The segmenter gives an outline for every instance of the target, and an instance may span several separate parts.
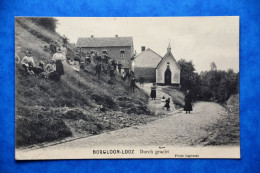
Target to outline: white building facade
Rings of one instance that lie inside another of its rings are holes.
[[[171,48],[170,43],[167,49],[167,52],[160,62],[158,64],[156,68],[156,82],[157,84],[170,85],[174,85],[179,86],[180,84],[180,67],[176,60],[171,52]]]

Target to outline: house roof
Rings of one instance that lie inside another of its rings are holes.
[[[166,57],[171,56],[171,57],[177,65],[178,68],[181,69],[180,66],[175,59],[172,53],[170,52],[172,51],[167,51],[167,52],[161,60],[156,67],[157,70],[158,67],[163,61]]]
[[[134,59],[135,59],[135,66],[138,67],[151,67],[155,68],[160,60],[163,58],[158,54],[149,48],[147,48],[147,49],[138,54]]]
[[[78,38],[76,45],[78,47],[118,47],[133,46],[133,37],[94,37],[92,38]]]
[[[149,48],[146,49],[137,55],[136,55],[135,59],[136,58],[144,53],[144,52],[149,51],[153,52],[154,53],[160,57],[162,58],[161,55],[160,55],[154,51]]]

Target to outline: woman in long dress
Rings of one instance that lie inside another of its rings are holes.
[[[186,113],[190,113],[191,110],[192,112],[192,103],[191,105],[192,101],[192,96],[189,90],[187,90],[187,93],[185,97],[185,102],[184,111],[186,111]]]
[[[55,60],[56,64],[56,70],[57,78],[58,82],[60,80],[60,76],[63,75],[64,75],[64,70],[63,66],[62,61],[66,60],[66,59],[63,54],[62,54],[60,49],[58,49],[58,52],[53,55],[53,60]]]
[[[155,100],[156,96],[156,84],[154,82],[153,85],[151,88],[151,92],[150,97],[151,95],[152,100]]]

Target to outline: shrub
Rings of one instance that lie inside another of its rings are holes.
[[[64,121],[56,117],[57,112],[50,111],[40,107],[32,109],[33,108],[23,107],[18,107],[16,113],[16,147],[30,145],[39,143],[53,141],[53,140],[62,139],[64,138],[72,135],[72,133],[68,127],[66,125]]]
[[[108,96],[104,95],[93,94],[91,97],[91,99],[92,99],[99,104],[109,108],[115,108],[116,104],[112,98]]]
[[[57,27],[57,19],[56,19],[52,17],[32,17],[30,18],[32,21],[33,22],[40,25],[48,30],[55,32],[55,31]]]
[[[63,117],[61,118],[70,119],[77,120],[82,119],[88,121],[93,121],[93,122],[97,121],[93,116],[86,114],[84,114],[81,110],[77,109],[74,109],[70,110],[66,112],[61,115]]]

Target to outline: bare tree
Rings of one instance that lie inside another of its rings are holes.
[[[211,62],[210,66],[211,70],[217,70],[217,66],[216,66],[215,62]]]

